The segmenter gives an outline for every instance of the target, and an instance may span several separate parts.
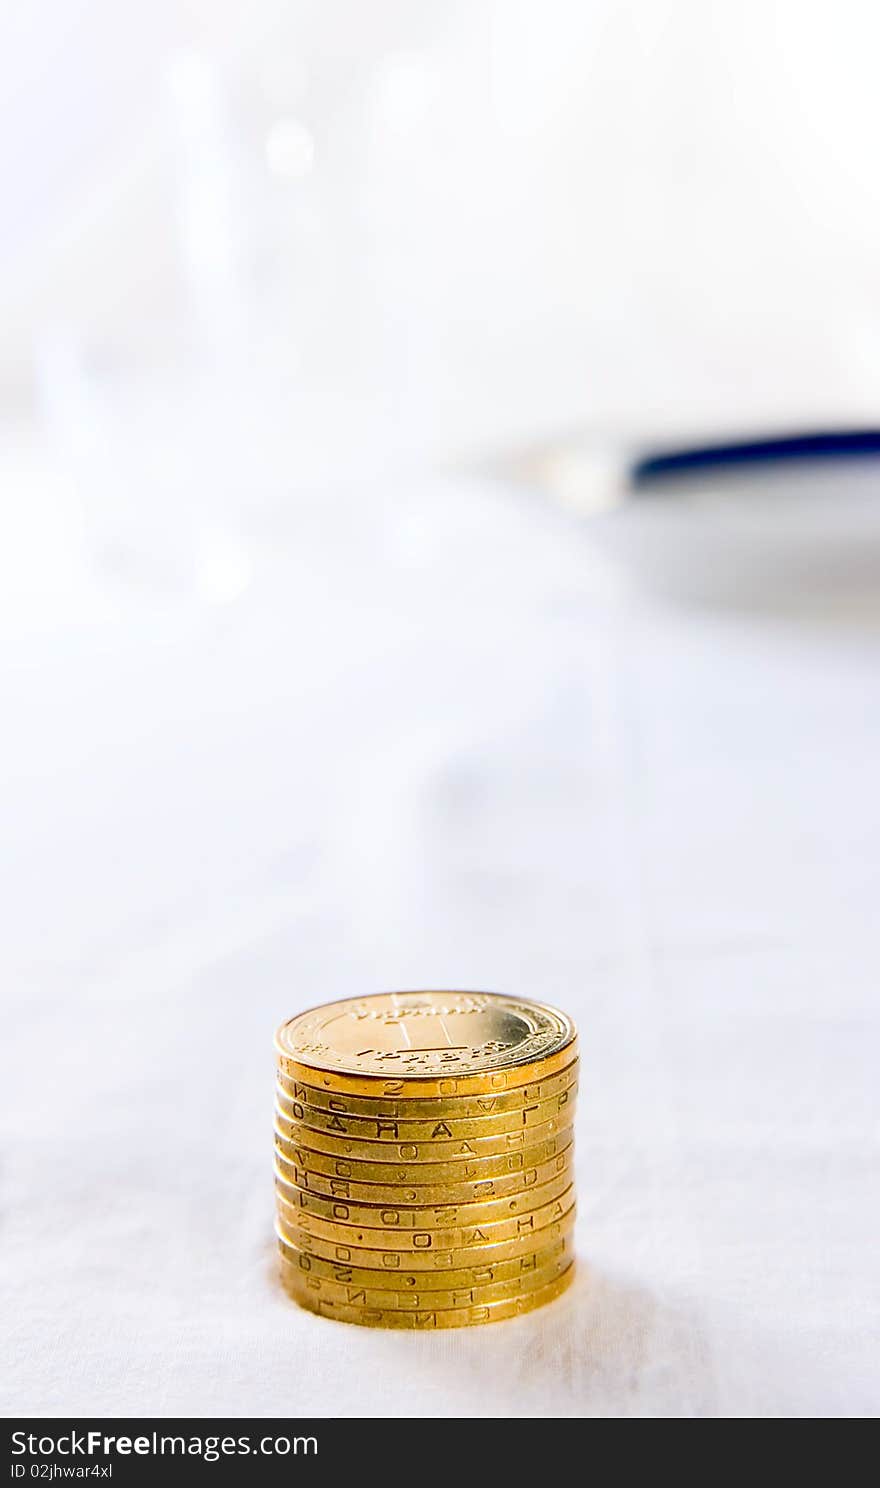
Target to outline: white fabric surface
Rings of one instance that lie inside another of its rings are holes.
[[[878,1400],[878,1118],[877,873],[880,862],[878,604],[764,594],[740,612],[653,599],[603,566],[584,530],[522,494],[463,480],[303,506],[256,557],[252,589],[226,609],[153,611],[82,588],[65,627],[7,615],[3,643],[2,813],[4,819],[2,1133],[3,1410],[7,1413],[598,1415],[874,1414]],[[559,1003],[579,1021],[584,1071],[578,1123],[579,1281],[565,1300],[520,1321],[464,1332],[407,1335],[342,1327],[298,1311],[275,1285],[271,1177],[272,1032],[280,1019],[312,1003],[356,991],[424,985],[504,989]]]

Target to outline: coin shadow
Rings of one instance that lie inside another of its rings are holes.
[[[456,1391],[468,1402],[465,1413],[486,1417],[529,1415],[571,1416],[712,1415],[717,1397],[711,1350],[701,1319],[687,1306],[663,1299],[648,1289],[581,1262],[570,1290],[546,1308],[517,1320],[461,1331],[453,1354],[433,1355],[433,1363],[454,1362]]]

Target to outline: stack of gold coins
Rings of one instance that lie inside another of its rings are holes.
[[[519,1315],[557,1297],[572,1281],[575,1204],[573,1128],[578,1072],[577,1036],[570,1018],[548,1006],[494,994],[426,991],[379,994],[336,1002],[302,1013],[282,1025],[276,1037],[275,1165],[278,1237],[284,1286],[305,1308],[332,1318],[373,1326],[435,1328],[465,1326]]]

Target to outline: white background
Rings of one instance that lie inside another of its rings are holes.
[[[876,10],[855,4],[415,4],[79,6],[2,6],[0,446],[0,903],[0,1279],[4,1325],[0,1408],[8,1414],[869,1415],[878,1411],[878,1009],[880,482],[875,465],[619,501],[621,445],[658,433],[865,419],[875,414],[879,371]],[[278,1289],[272,1231],[272,1032],[284,1017],[333,996],[419,986],[498,989],[559,1003],[580,1024],[583,1072],[578,1121],[579,1280],[546,1312],[479,1330],[414,1336],[348,1328],[300,1312]]]
[[[604,568],[586,534],[521,493],[461,478],[406,490],[420,527],[327,505],[290,552],[266,554],[259,584],[235,606],[148,628],[116,610],[57,635],[19,635],[6,667],[3,1093],[4,1409],[67,1413],[853,1414],[877,1410],[877,879],[879,846],[876,606],[828,593],[810,605],[694,610],[631,590]],[[580,1276],[574,1291],[543,1314],[464,1333],[415,1337],[349,1328],[302,1313],[280,1293],[274,1273],[271,1164],[272,1030],[286,1015],[326,997],[422,984],[501,988],[558,1002],[578,1019],[583,1044],[578,1146]]]

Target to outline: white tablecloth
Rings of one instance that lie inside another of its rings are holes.
[[[4,725],[0,741],[3,836],[2,1263],[4,1412],[288,1415],[795,1415],[875,1413],[878,1401],[878,892],[880,708],[876,605],[752,603],[743,611],[654,599],[607,570],[584,530],[522,494],[473,481],[435,481],[296,508],[284,533],[262,532],[250,588],[234,604],[205,609],[172,597],[161,605],[82,584],[61,626],[38,608],[3,633]],[[540,1314],[488,1328],[416,1335],[345,1328],[296,1309],[276,1285],[272,1221],[272,1030],[285,1015],[352,991],[424,986],[504,989],[561,1004],[581,1026],[583,1074],[578,1125],[579,1278],[571,1294]]]

